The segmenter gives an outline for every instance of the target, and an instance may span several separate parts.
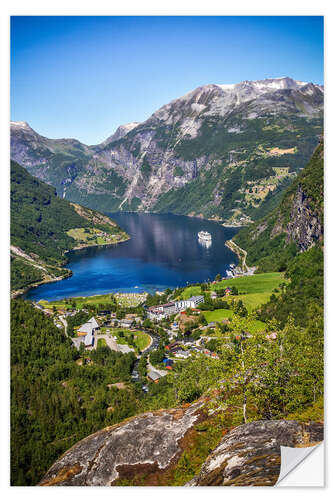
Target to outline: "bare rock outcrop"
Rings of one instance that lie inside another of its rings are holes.
[[[278,420],[271,421],[258,421],[242,425],[234,429],[225,436],[217,447],[209,456],[198,475],[186,485],[191,486],[273,486],[279,477],[281,460],[280,453],[280,446],[295,447],[303,447],[312,446],[323,440],[323,425],[319,423],[301,423],[296,421]]]
[[[323,240],[323,225],[318,214],[314,212],[310,205],[310,201],[300,186],[298,186],[298,190],[294,199],[291,214],[290,221],[287,227],[287,242],[295,241],[297,244],[300,251],[304,251],[310,248],[318,241]]]
[[[100,431],[84,439],[75,445],[56,461],[40,482],[40,486],[115,486],[122,480],[142,479],[144,485],[165,485],[165,478],[176,465],[187,445],[188,436],[193,432],[197,424],[207,419],[203,400],[187,407],[146,413]],[[258,421],[236,427],[225,435],[212,453],[207,458],[198,475],[189,482],[186,486],[270,486],[276,484],[280,471],[280,446],[299,447],[313,446],[323,440],[323,425],[319,423],[301,423],[296,421],[277,420],[273,421]]]
[[[150,412],[131,419],[121,424],[106,428],[84,439],[75,445],[68,451],[51,467],[39,485],[48,486],[58,485],[83,486],[110,486],[124,474],[128,476],[130,470],[148,472],[164,470],[173,463],[182,452],[181,441],[185,435],[200,419],[200,409],[203,403],[199,402],[187,408]]]

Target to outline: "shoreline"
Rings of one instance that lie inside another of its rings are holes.
[[[64,255],[71,252],[75,252],[89,248],[102,247],[111,247],[129,240],[131,237],[128,235],[127,234],[128,237],[122,240],[111,243],[94,244],[90,245],[83,245],[72,248],[74,249],[66,250],[64,253]]]
[[[55,282],[64,280],[69,278],[73,276],[73,272],[69,268],[63,267],[59,267],[59,269],[64,270],[67,274],[60,276],[43,280],[33,284],[29,285],[22,289],[10,291],[10,298],[15,299],[21,297],[26,294],[30,290],[36,288],[42,285]],[[128,237],[125,239],[114,243],[102,244],[87,245],[80,247],[76,247],[72,249],[65,250],[63,254],[64,256],[71,252],[77,252],[87,248],[113,246],[124,242],[129,240],[131,236],[127,235]],[[68,262],[64,263],[65,266]]]
[[[229,224],[224,223],[220,224],[220,225],[227,228],[236,228],[234,229],[248,227],[247,223],[246,225]],[[207,219],[210,220],[212,219]]]
[[[17,298],[25,294],[30,290],[37,287],[42,285],[45,284],[63,280],[71,277],[73,274],[71,270],[66,268],[61,268],[69,272],[65,275],[60,276],[53,278],[45,279],[36,283],[27,286],[26,288],[17,290],[11,291],[11,298]]]
[[[227,240],[224,245],[231,250],[231,251],[237,255],[238,259],[238,264],[236,268],[240,269],[240,271],[239,275],[249,275],[253,274],[256,269],[256,267],[255,266],[251,268],[246,263],[247,252],[231,240]],[[233,277],[238,277],[238,274],[235,276]]]
[[[70,278],[74,273],[69,269],[61,266],[60,269],[65,271],[65,274],[54,278],[45,279],[27,286],[22,289],[11,291],[11,298],[18,298],[23,296],[33,289],[46,284],[64,280]],[[79,245],[71,249],[66,250],[62,253],[65,257],[72,252],[79,252],[88,248],[109,247],[123,243],[131,239],[131,236],[124,231],[126,235],[124,239],[112,243]],[[228,228],[239,229],[247,225],[224,224],[219,220],[206,218],[195,215],[182,215],[185,217],[196,218],[204,221],[215,222],[220,226]],[[228,248],[236,254],[240,264],[241,257],[237,251],[232,248],[233,243],[229,246],[229,240],[224,243]],[[144,213],[154,215],[159,215],[159,212],[141,211],[143,212],[124,211],[124,213],[138,213],[136,214]],[[110,292],[98,294],[94,294],[93,296],[106,295],[109,293],[115,293],[110,291]],[[245,265],[246,272],[250,271],[245,262],[246,256],[242,265]],[[106,217],[111,217],[113,213],[111,213]],[[63,265],[64,266],[68,263],[68,259]],[[127,292],[130,293],[141,293],[139,292]],[[90,297],[90,295],[80,297]],[[246,253],[243,249],[239,250]],[[178,214],[170,214],[174,216]],[[243,268],[241,272],[244,272]]]
[[[118,212],[108,212],[111,216],[118,213],[140,214],[159,215],[170,215],[194,218],[204,221],[214,222],[223,227],[229,228],[233,228],[237,229],[240,228],[247,227],[253,222],[249,222],[248,224],[234,224],[222,223],[222,219],[214,218],[209,218],[202,216],[198,215],[184,214],[177,214],[169,212],[159,212],[146,210],[138,211],[133,211],[125,210]]]

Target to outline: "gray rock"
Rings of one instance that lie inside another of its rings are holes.
[[[196,403],[186,409],[163,410],[158,412],[148,413],[128,420],[121,424],[104,429],[82,440],[65,453],[49,470],[39,485],[110,486],[118,478],[121,470],[162,470],[168,467],[181,452],[180,441],[189,429],[199,420],[201,403]]]
[[[281,460],[280,453],[280,446],[295,447],[312,446],[323,440],[323,425],[319,423],[300,423],[295,421],[279,420],[259,421],[245,424],[234,429],[225,436],[217,447],[209,456],[205,462],[198,476],[186,484],[190,486],[273,486],[279,477]]]

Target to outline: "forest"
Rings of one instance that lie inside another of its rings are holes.
[[[30,175],[23,167],[12,160],[11,165],[11,194],[10,202],[11,230],[11,244],[21,249],[26,253],[32,255],[36,260],[41,259],[47,265],[52,266],[52,274],[58,275],[62,272],[55,266],[60,266],[66,263],[65,252],[76,246],[76,241],[65,232],[72,228],[97,228],[109,234],[127,235],[115,224],[110,219],[108,224],[105,217],[98,222],[101,215],[88,209],[84,212],[87,216],[79,215],[71,203],[58,197],[55,189]],[[18,289],[40,280],[43,274],[40,270],[14,256],[11,262],[11,289]]]

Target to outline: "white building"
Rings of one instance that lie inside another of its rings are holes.
[[[166,318],[181,311],[185,310],[188,308],[196,308],[200,303],[204,302],[204,298],[201,294],[200,296],[193,296],[188,299],[184,299],[164,304],[149,307],[147,313],[149,319],[158,321],[162,319]]]
[[[180,351],[178,351],[173,355],[178,358],[182,358],[186,359],[187,358],[191,355],[190,351],[178,350]]]
[[[174,302],[170,302],[170,303],[153,306],[149,307],[147,313],[149,319],[154,320],[160,320],[168,317],[178,312],[177,310],[176,303]]]
[[[176,306],[180,311],[189,308],[196,308],[200,303],[204,302],[204,296],[200,295],[198,296],[193,296],[188,299],[183,299],[176,302]]]

